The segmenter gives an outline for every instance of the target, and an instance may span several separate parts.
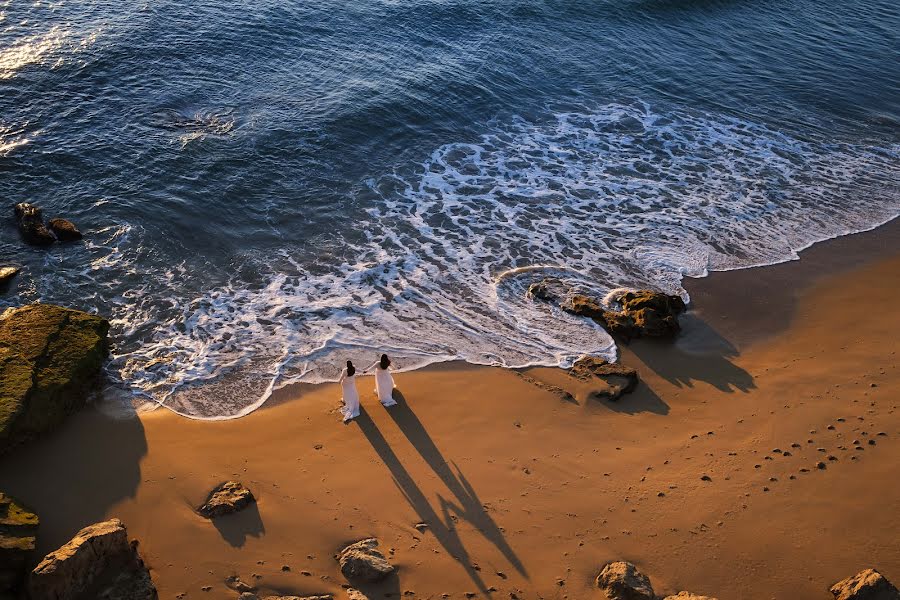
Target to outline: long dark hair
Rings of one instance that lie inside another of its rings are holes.
[[[388,369],[389,365],[390,367],[391,362],[387,355],[386,354],[382,354],[380,360],[380,368],[384,370]]]
[[[346,364],[347,368],[347,377],[352,376],[355,374],[355,370],[356,370],[352,362],[353,361],[347,360]]]

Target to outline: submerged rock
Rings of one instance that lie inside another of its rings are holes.
[[[84,237],[72,222],[61,218],[55,218],[48,221],[48,227],[58,240],[62,242],[75,241],[81,240]]]
[[[3,285],[10,281],[15,275],[17,275],[20,269],[16,267],[0,267],[0,285]]]
[[[0,453],[24,441],[58,426],[67,415],[83,406],[98,377],[107,352],[107,335],[110,324],[103,318],[78,311],[45,304],[34,304],[18,308],[11,308],[0,314]]]
[[[0,491],[0,599],[7,594],[14,596],[24,580],[27,565],[35,546],[35,537],[39,522],[37,515],[28,510],[8,496]]]
[[[840,581],[832,586],[830,590],[836,600],[900,600],[900,592],[895,586],[876,570],[869,568],[853,576]]]
[[[29,203],[17,203],[14,208],[15,216],[20,233],[24,241],[30,245],[45,246],[53,244],[56,240],[55,236],[51,232],[43,223],[43,219],[42,210],[36,206]]]
[[[596,357],[584,356],[575,362],[570,372],[573,376],[583,380],[589,380],[593,378],[599,378],[607,384],[607,389],[594,390],[594,395],[611,400],[616,400],[624,394],[632,392],[637,386],[639,379],[637,371],[633,368],[617,363],[610,363],[604,359]]]
[[[622,561],[608,563],[597,578],[597,586],[604,591],[610,600],[655,600],[655,596],[648,577],[641,573],[633,564]]]
[[[227,481],[216,486],[210,493],[205,503],[198,508],[198,512],[204,517],[213,518],[237,512],[249,506],[255,499],[250,491],[239,482]]]
[[[158,596],[149,574],[137,552],[136,545],[128,543],[126,527],[117,518],[83,528],[67,543],[57,550],[47,555],[29,575],[28,592],[32,599],[74,600],[80,598],[94,598],[114,600],[156,600]]]
[[[394,567],[389,563],[378,549],[378,540],[371,538],[354,543],[341,550],[337,557],[340,564],[341,572],[348,580],[372,583],[383,580],[394,571]]]

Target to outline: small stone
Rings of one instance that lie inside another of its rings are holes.
[[[824,470],[826,468],[826,464],[823,462],[820,461],[816,463],[816,468],[820,470]]]
[[[707,475],[703,474],[700,479],[703,481],[708,481],[706,482],[712,481],[711,477]]]

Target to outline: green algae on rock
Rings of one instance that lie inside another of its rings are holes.
[[[67,415],[82,407],[97,378],[108,350],[107,337],[109,323],[103,318],[79,311],[46,304],[35,304],[16,308],[11,308],[0,314],[0,453],[59,425]]]

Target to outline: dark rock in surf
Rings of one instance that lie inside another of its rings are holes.
[[[55,218],[48,221],[48,227],[58,240],[62,242],[77,241],[83,238],[82,234],[73,223],[65,219],[59,218]]]
[[[204,517],[213,518],[241,511],[255,501],[253,494],[239,482],[227,481],[216,486],[210,493],[205,503],[198,508],[198,512]]]
[[[610,310],[592,298],[582,295],[574,295],[561,306],[563,310],[576,315],[591,318],[612,334],[622,338],[627,341],[637,337],[672,337],[680,331],[678,317],[686,308],[680,297],[650,290],[624,291],[611,299],[622,306],[620,311]]]
[[[538,300],[546,302],[555,303],[560,299],[560,292],[561,282],[549,279],[545,279],[530,285],[525,296],[533,300]]]
[[[20,589],[26,574],[26,568],[30,560],[35,547],[35,537],[39,522],[38,516],[28,510],[8,496],[0,491],[0,598],[15,597]]]
[[[24,241],[30,245],[43,246],[47,246],[52,244],[57,240],[52,232],[44,225],[43,221],[42,210],[36,206],[29,203],[17,203],[14,208],[17,224],[21,235]]]
[[[374,583],[382,580],[394,572],[394,568],[378,549],[378,540],[371,538],[354,543],[341,550],[337,557],[342,574],[351,582],[359,582]]]
[[[880,573],[874,569],[869,568],[853,576],[840,581],[832,586],[830,590],[836,600],[900,600],[900,591]]]
[[[95,315],[46,304],[35,304],[16,308],[11,308],[0,314],[0,453],[59,425],[67,415],[82,407],[95,385],[107,352],[108,321]]]
[[[610,363],[604,359],[595,357],[585,356],[576,361],[569,373],[577,378],[585,381],[597,378],[605,382],[607,387],[593,392],[594,396],[610,400],[616,400],[623,395],[631,392],[637,387],[639,380],[637,371],[633,368],[617,363]]]
[[[16,267],[0,267],[0,286],[4,286],[16,275],[17,275],[20,269]]]

